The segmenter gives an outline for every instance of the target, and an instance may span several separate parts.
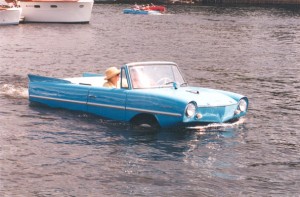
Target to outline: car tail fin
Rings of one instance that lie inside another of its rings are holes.
[[[63,83],[71,83],[70,81],[62,79],[49,77],[40,76],[38,75],[28,74],[29,81],[32,82],[48,82]]]

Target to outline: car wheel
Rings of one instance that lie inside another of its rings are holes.
[[[137,116],[131,120],[131,123],[135,126],[146,128],[156,129],[160,128],[160,126],[157,121],[155,117],[152,115],[146,114],[142,114]]]

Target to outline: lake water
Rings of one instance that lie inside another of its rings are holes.
[[[0,196],[9,197],[14,196],[115,196],[298,196],[300,189],[300,64],[300,10],[276,8],[238,7],[210,7],[168,6],[169,14],[160,16],[123,15],[122,10],[130,5],[94,5],[90,24],[22,24],[15,26],[0,26]],[[29,73],[57,77],[68,77],[79,76],[84,72],[103,72],[109,66],[120,66],[124,63],[149,60],[164,60],[178,63],[187,81],[192,85],[221,89],[236,92],[248,96],[250,101],[249,114],[238,124],[179,131],[169,130],[149,131],[131,128],[128,124],[106,120],[87,114],[44,107],[30,106],[26,94]]]

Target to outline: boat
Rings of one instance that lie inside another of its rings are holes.
[[[149,10],[158,11],[162,13],[167,11],[165,10],[167,10],[165,6],[150,4],[152,5],[141,6],[141,8],[139,9],[145,10]]]
[[[123,9],[123,13],[126,14],[130,14],[145,15],[161,15],[161,12],[152,10],[145,10],[130,8],[126,8],[128,9]]]
[[[89,23],[91,16],[92,8],[95,0],[19,0],[19,4],[22,9],[22,14],[24,17],[24,22],[30,22],[51,23]]]
[[[22,10],[20,7],[16,7],[16,5],[9,1],[5,2],[9,4],[5,5],[0,5],[0,25],[15,25],[19,24],[21,16]]]
[[[15,25],[19,24],[21,16],[22,9],[17,7],[8,8],[1,6],[0,7],[0,25]]]
[[[239,94],[227,91],[193,86],[189,86],[182,76],[177,64],[173,62],[159,61],[152,61],[150,62],[134,62],[126,64],[117,69],[116,67],[107,69],[104,75],[100,73],[84,73],[83,76],[74,77],[58,78],[29,74],[29,100],[31,104],[36,103],[46,105],[50,107],[81,111],[97,115],[104,118],[119,121],[129,122],[135,125],[147,125],[154,128],[160,127],[162,128],[182,126],[187,127],[217,123],[234,123],[247,114],[249,102],[247,97]],[[116,87],[106,87],[107,80],[116,77],[118,82]]]
[[[136,4],[130,8],[124,9],[123,12],[125,14],[133,14],[150,15],[160,15],[166,11],[166,8],[163,6],[158,6],[153,4],[149,5],[144,5],[140,6]]]

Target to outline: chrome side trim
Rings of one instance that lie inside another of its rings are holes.
[[[54,98],[43,96],[34,95],[30,95],[31,98],[36,98],[50,100],[58,101],[63,102],[73,103],[80,104],[84,104],[88,105],[93,106],[103,107],[116,109],[125,110],[125,109],[138,112],[159,114],[164,115],[174,116],[177,117],[181,117],[182,115],[178,113],[174,113],[158,111],[154,110],[148,110],[137,108],[126,108],[122,106],[111,105],[105,104],[93,103],[89,103],[81,101],[78,101],[66,99]]]
[[[111,105],[105,104],[93,103],[90,102],[86,104],[88,105],[102,107],[111,108],[125,110],[125,107],[121,106]]]
[[[150,110],[143,109],[137,108],[135,108],[127,107],[126,109],[128,110],[140,112],[152,113],[157,114],[166,115],[179,117],[183,116],[179,113],[163,112],[162,111]]]
[[[66,99],[55,98],[43,96],[31,95],[29,96],[33,98],[38,98],[42,99],[58,101],[72,103],[80,104],[84,104],[92,106],[96,106],[110,108],[121,109],[125,110],[125,107],[112,105],[105,104],[93,103],[90,102],[90,103],[85,102],[81,101],[72,100]]]
[[[43,96],[34,95],[30,95],[29,98],[31,97],[34,98],[38,98],[42,99],[51,100],[65,102],[80,104],[87,104],[86,100],[85,102],[81,101],[78,101],[66,99],[54,98]]]

